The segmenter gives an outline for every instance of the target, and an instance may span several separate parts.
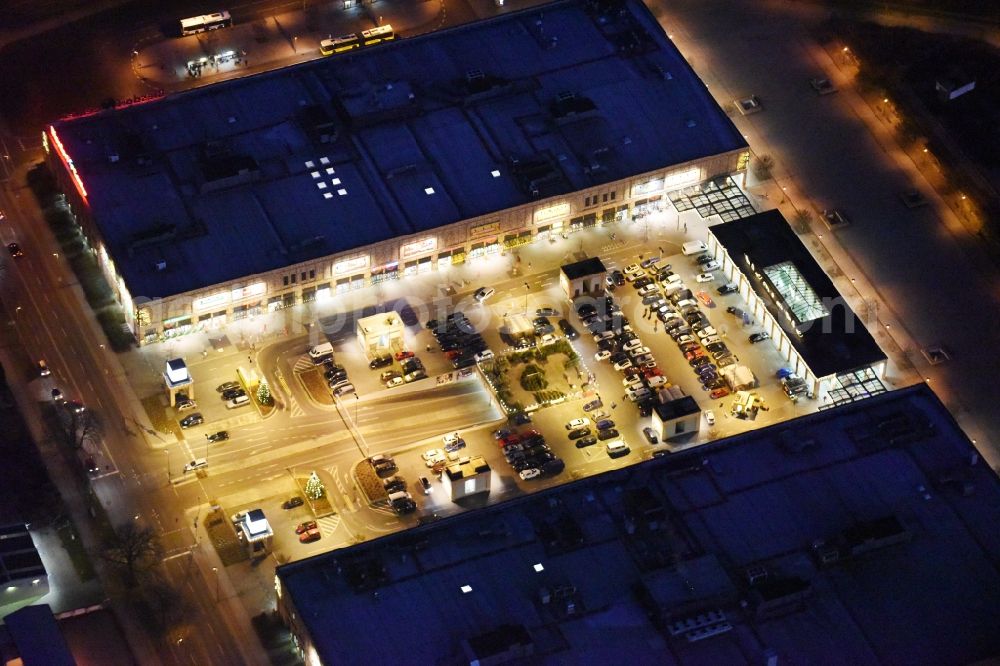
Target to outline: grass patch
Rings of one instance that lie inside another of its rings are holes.
[[[78,533],[71,520],[67,518],[63,524],[57,529],[57,533],[63,546],[69,557],[79,578],[84,582],[95,578],[95,572],[89,557],[84,548]]]
[[[386,500],[388,496],[382,483],[382,481],[377,475],[371,465],[366,462],[363,462],[356,466],[356,471],[355,475],[363,493],[366,495],[370,503]]]
[[[140,399],[149,420],[155,430],[165,433],[174,433],[178,431],[179,427],[173,417],[164,406],[161,401],[161,396],[156,394]]]

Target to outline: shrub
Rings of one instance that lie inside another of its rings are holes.
[[[533,364],[527,364],[520,375],[520,384],[523,389],[527,391],[537,391],[548,387],[548,381],[545,377],[544,370],[538,366]]]

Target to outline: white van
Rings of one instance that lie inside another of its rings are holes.
[[[227,409],[233,409],[249,404],[250,400],[248,395],[244,394],[236,397],[226,402]]]
[[[699,240],[700,241],[691,241],[687,242],[682,245],[682,253],[688,256],[698,254],[707,251],[708,248],[704,242]]]
[[[630,453],[630,449],[624,441],[620,439],[607,441],[606,448],[608,456],[614,458],[623,456]]]
[[[408,492],[404,491],[398,491],[389,494],[388,497],[390,503],[398,500],[407,499],[412,499],[412,495]]]
[[[334,349],[331,343],[327,342],[313,347],[308,352],[310,357],[314,363],[320,363],[327,359],[333,357]]]
[[[187,463],[184,467],[183,471],[185,473],[209,466],[206,458],[198,458]]]

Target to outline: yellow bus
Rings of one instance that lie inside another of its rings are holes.
[[[361,47],[362,43],[360,38],[355,34],[350,34],[322,40],[320,44],[320,50],[322,55],[327,56]]]
[[[381,42],[394,40],[395,36],[391,25],[387,25],[381,26],[361,32],[361,39],[364,46],[370,46]]]

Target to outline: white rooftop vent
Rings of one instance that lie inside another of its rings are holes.
[[[544,570],[544,566],[540,563],[533,564],[533,568],[535,572],[541,572]]]
[[[321,177],[321,175],[319,171],[312,171],[311,174],[312,178],[317,179]]]
[[[625,136],[622,140],[623,145],[629,145],[633,142],[629,136]]]
[[[230,116],[226,119],[229,124],[233,124],[236,123],[237,120],[235,116]]]
[[[433,187],[426,187],[424,190],[426,195],[432,195],[436,192],[435,191]]]
[[[108,155],[108,159],[110,163],[116,163],[118,162],[120,158],[119,154],[115,153],[111,153]]]
[[[476,68],[477,69],[471,69],[466,72],[466,77],[468,81],[472,81],[481,79],[485,78],[484,72],[480,69]]]
[[[311,161],[306,161],[304,164],[306,168],[313,168],[315,165],[314,161],[313,161],[309,160]]]
[[[327,184],[321,181],[316,183],[317,188],[321,190],[327,188]]]
[[[495,178],[499,178],[501,174],[502,173],[498,170],[495,169],[491,171],[491,175]]]
[[[464,585],[460,587],[460,590],[465,594],[472,592],[472,587],[469,585]]]
[[[325,199],[329,199],[333,198],[334,195],[330,192],[325,192],[324,191],[323,196]]]
[[[689,128],[694,128],[697,124],[697,122],[693,119],[688,119],[686,122],[686,126]]]
[[[341,196],[346,196],[347,194],[347,190],[342,188],[337,190],[337,194]]]
[[[322,165],[326,165],[330,163],[330,159],[327,157],[322,157],[321,159],[320,157],[320,162]]]
[[[166,270],[167,265],[165,261],[159,261],[155,264],[157,272],[158,271],[162,271]]]
[[[335,169],[331,167],[326,168],[326,172],[328,175],[332,175],[335,173]]]
[[[331,185],[340,185],[341,183],[341,179],[337,178],[335,178],[331,180]]]

